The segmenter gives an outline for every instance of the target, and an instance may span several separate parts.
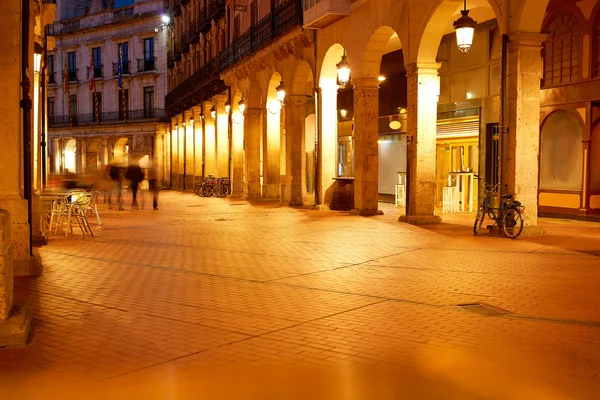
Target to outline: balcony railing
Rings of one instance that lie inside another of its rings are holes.
[[[189,31],[186,31],[182,33],[180,41],[182,48],[182,53],[186,53],[189,51],[190,45],[189,46],[190,43],[188,38],[189,34]]]
[[[242,58],[255,51],[278,36],[281,35],[291,28],[302,23],[302,14],[301,1],[297,0],[287,0],[262,19],[243,34],[237,38],[225,49],[221,53],[221,70],[225,70],[237,62]]]
[[[190,44],[194,44],[198,42],[199,38],[199,22],[195,19],[190,25],[190,31],[189,29],[188,39]]]
[[[56,0],[43,0],[42,2],[44,3],[51,4],[56,4]]]
[[[49,116],[49,120],[48,122],[50,127],[67,126],[71,124],[74,126],[88,125],[97,123],[96,115],[92,113],[88,114],[75,114],[72,116],[67,115]],[[147,119],[152,119],[167,120],[167,114],[164,109],[143,109],[141,110],[127,110],[127,121],[137,121]],[[123,112],[115,111],[100,113],[98,120],[104,123],[117,123],[124,120]]]
[[[207,14],[207,9],[203,7],[204,8],[201,8],[199,12],[198,29],[200,33],[204,33],[208,32],[211,28],[211,21]]]
[[[75,21],[63,22],[62,25],[63,25],[61,33],[64,34],[72,32],[76,30],[80,29],[80,20],[73,20]]]
[[[210,18],[208,19],[212,19],[216,20],[218,19],[225,14],[225,0],[209,0],[209,14]]]
[[[177,17],[181,15],[181,10],[182,6],[181,4],[181,0],[176,0],[174,1],[173,10],[173,14],[176,18]]]
[[[54,24],[47,24],[45,27],[45,32],[46,36],[55,36],[55,28]]]
[[[55,79],[55,72],[48,72],[48,84],[51,85],[55,84],[57,83]]]
[[[122,65],[122,74],[124,75],[132,73],[130,72],[129,61],[124,61]],[[119,74],[118,67],[118,63],[113,62],[112,64],[113,68],[113,76],[117,76]]]
[[[156,57],[152,57],[154,58],[149,58],[137,59],[137,71],[139,72],[154,71],[156,70]]]
[[[76,82],[77,80],[77,70],[79,69],[70,69],[72,70],[68,70],[68,81],[71,82]]]
[[[117,21],[130,18],[134,13],[134,9],[132,5],[130,8],[124,8],[113,11],[113,21]]]
[[[167,67],[169,68],[173,68],[174,66],[174,61],[175,63],[174,56],[174,52],[172,51],[168,51],[167,54]]]
[[[103,77],[102,73],[102,69],[103,65],[102,64],[98,66],[94,66],[93,71],[94,78],[101,78]],[[88,67],[87,72],[88,76],[87,77],[89,80],[91,71]]]

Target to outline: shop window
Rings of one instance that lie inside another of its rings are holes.
[[[550,23],[545,29],[549,32],[548,39],[544,44],[543,54],[544,64],[544,78],[543,85],[548,86],[562,84],[571,82],[575,80],[580,76],[581,40],[580,25],[578,19],[573,15],[569,13],[562,13],[553,17]]]
[[[593,73],[594,77],[600,77],[600,13],[596,20],[594,28],[594,38],[593,59]]]
[[[544,123],[541,133],[540,164],[540,189],[555,190],[571,190],[576,191],[581,190],[582,183],[583,153],[583,146],[582,142],[583,132],[580,120],[572,114],[562,109],[551,114]]]
[[[592,132],[589,155],[590,153],[590,190],[600,190],[600,123],[596,124]]]

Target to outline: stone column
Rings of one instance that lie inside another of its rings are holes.
[[[81,174],[85,172],[85,167],[86,159],[85,161],[86,156],[85,151],[84,139],[79,139],[79,137],[76,141],[75,152],[76,174]]]
[[[409,140],[407,160],[408,166],[408,205],[406,216],[402,216],[399,220],[414,224],[441,223],[441,218],[435,214],[436,180],[436,135],[437,105],[439,93],[439,81],[438,70],[441,64],[435,63],[418,63],[407,65],[408,87],[408,132]]]
[[[227,100],[227,95],[217,95],[215,98],[215,107],[217,112],[216,125],[216,161],[217,177],[225,177],[229,176],[229,138],[228,115],[225,109],[225,103]]]
[[[179,140],[178,125],[177,118],[173,117],[171,120],[171,133],[170,140],[171,162],[171,172],[172,188],[176,189],[180,186],[179,173],[179,145],[178,147]]]
[[[378,104],[379,87],[377,79],[358,78],[353,80],[354,90],[354,165],[354,212],[363,215],[375,215],[379,213],[378,208]]]
[[[231,182],[232,186],[232,197],[241,197],[244,193],[244,185],[243,172],[244,168],[243,164],[244,152],[244,117],[240,114],[239,111],[234,112],[232,116],[232,141],[231,145],[232,155],[232,178]]]
[[[542,72],[541,44],[547,37],[542,34],[518,33],[510,35],[508,57],[508,70],[507,75],[508,99],[507,110],[508,130],[501,139],[503,143],[502,169],[503,181],[503,193],[510,193],[525,206],[525,221],[526,231],[533,233],[536,229],[528,228],[537,226],[537,211],[538,207],[537,196],[538,185],[540,128],[539,124],[540,112],[540,80]]]
[[[262,110],[259,108],[246,109],[246,115],[244,119],[245,126],[244,128],[245,140],[246,162],[247,199],[252,200],[256,200],[260,198],[261,194],[260,167],[260,143]]]
[[[215,176],[217,172],[216,165],[216,141],[215,122],[211,115],[212,102],[206,102],[203,104],[204,110],[204,151],[204,166],[205,176],[211,175]]]
[[[305,154],[305,131],[306,103],[307,99],[306,95],[288,95],[286,98],[286,172],[287,180],[286,185],[289,189],[289,206],[303,206],[303,197],[306,192],[306,177]]]
[[[264,122],[263,129],[263,186],[262,195],[264,199],[269,200],[279,199],[280,195],[280,167],[281,133],[280,129],[281,125],[281,110],[276,108],[277,99],[265,104]]]
[[[192,114],[194,121],[194,126],[193,124],[194,132],[194,188],[196,184],[201,182],[202,178],[203,152],[203,133],[202,110],[200,106],[192,108]]]
[[[184,147],[185,157],[184,161],[185,187],[186,191],[194,190],[194,153],[195,149],[194,142],[194,123],[191,122],[192,118],[192,110],[188,110],[184,112],[183,126],[184,130]]]
[[[337,137],[337,85],[335,80],[326,84],[321,84],[320,88],[319,117],[320,121],[316,122],[320,125],[319,134],[319,144],[318,154],[320,167],[319,175],[319,202],[318,209],[327,209],[332,200],[335,183],[334,179],[337,175],[337,170],[336,159],[338,138]]]

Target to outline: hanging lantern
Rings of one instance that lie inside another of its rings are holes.
[[[456,31],[457,46],[462,53],[465,54],[471,49],[473,42],[474,30],[477,24],[478,23],[468,16],[469,11],[466,7],[466,0],[464,2],[464,8],[461,12],[462,16],[454,22],[454,27]]]
[[[348,84],[350,75],[350,65],[346,58],[345,49],[341,60],[336,66],[337,67],[338,83],[343,89],[347,84]]]
[[[211,108],[210,113],[211,111],[211,116],[213,120],[216,119],[216,109],[214,105]]]
[[[276,88],[277,94],[277,98],[282,105],[284,102],[285,96],[286,94],[285,89],[283,83],[283,81],[280,81],[280,83]]]
[[[225,104],[225,108],[226,114],[229,114],[230,112],[231,106],[228,100]]]
[[[239,112],[242,114],[244,114],[245,108],[245,104],[242,97],[238,103],[239,108]]]

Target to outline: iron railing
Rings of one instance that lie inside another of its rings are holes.
[[[55,79],[55,72],[48,72],[48,84],[50,85],[55,84],[57,83]]]
[[[68,72],[68,80],[69,82],[73,82],[77,81],[77,73],[78,69],[69,69]]]
[[[175,63],[174,56],[174,52],[172,51],[168,51],[167,54],[167,67],[169,68],[173,68],[174,66],[174,61]]]
[[[73,126],[79,126],[93,124],[97,123],[96,115],[93,112],[88,114],[75,114],[71,116],[67,115],[57,115],[48,117],[48,122],[50,127],[55,127],[73,124]],[[152,119],[167,120],[168,116],[164,109],[144,109],[140,110],[126,110],[127,121],[137,121],[145,119]],[[99,114],[99,120],[103,123],[124,121],[124,112],[114,111],[112,112],[104,112]]]
[[[165,102],[168,104],[174,104],[179,99],[184,97],[203,84],[218,76],[220,70],[219,65],[220,67],[219,57],[217,57],[212,59],[170,92],[169,92],[165,98]]]
[[[182,53],[186,53],[189,51],[190,47],[190,43],[188,39],[189,33],[189,31],[186,31],[182,33],[180,41],[182,48]]]
[[[156,69],[156,57],[152,57],[154,58],[147,58],[137,59],[137,71],[140,72],[151,71],[155,71]]]
[[[123,75],[130,74],[130,68],[129,66],[130,62],[128,61],[124,61],[122,64],[122,73]],[[118,76],[119,73],[118,68],[118,61],[117,63],[113,62],[112,64],[113,68],[113,76]]]
[[[55,28],[54,24],[47,24],[45,27],[45,32],[46,36],[55,36]]]
[[[225,14],[225,0],[209,0],[209,14],[210,18],[208,19],[212,19],[216,20],[218,19]]]
[[[56,4],[56,0],[43,0],[42,2],[44,3],[51,4]]]
[[[72,32],[79,29],[80,27],[80,20],[73,20],[75,21],[63,22],[62,24],[62,28],[61,33],[65,34],[68,33]]]
[[[199,13],[198,28],[199,32],[204,33],[208,32],[211,28],[211,21],[207,14],[207,9],[203,7],[203,8],[200,9]]]

